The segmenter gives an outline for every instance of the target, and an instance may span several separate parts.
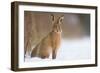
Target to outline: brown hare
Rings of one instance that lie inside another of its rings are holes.
[[[52,54],[52,59],[56,59],[57,52],[60,46],[61,40],[61,34],[62,30],[61,27],[62,21],[64,18],[63,14],[62,16],[61,16],[57,19],[56,20],[54,15],[51,15],[52,19],[52,23],[53,27],[52,28],[50,33],[49,31],[49,34],[40,41],[35,47],[36,48],[33,48],[31,55],[31,57],[39,57],[43,59],[48,58],[49,58],[50,54]]]

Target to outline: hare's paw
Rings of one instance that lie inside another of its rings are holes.
[[[49,55],[42,55],[41,58],[44,59],[49,58]]]

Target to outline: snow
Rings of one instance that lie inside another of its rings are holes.
[[[75,39],[62,39],[62,42],[60,43],[62,43],[57,53],[57,56],[55,60],[59,61],[58,60],[60,61],[63,60],[68,60],[66,61],[70,60],[68,61],[73,60],[79,60],[90,59],[91,57],[91,47],[90,38],[88,37],[83,37],[85,38]],[[25,62],[30,62],[41,61],[45,61],[43,60],[47,61],[51,61],[52,59],[50,54],[50,57],[46,59],[42,59],[37,57],[32,58],[28,56],[28,57],[25,58]]]

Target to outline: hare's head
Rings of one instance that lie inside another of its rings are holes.
[[[60,17],[56,18],[55,17],[53,14],[51,14],[52,24],[53,25],[52,30],[54,32],[62,32],[61,26],[62,24],[62,22],[64,18],[64,16],[62,14]]]

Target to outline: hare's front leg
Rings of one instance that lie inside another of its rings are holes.
[[[56,59],[57,51],[57,49],[53,49],[52,52],[52,59]]]

